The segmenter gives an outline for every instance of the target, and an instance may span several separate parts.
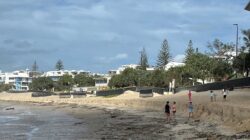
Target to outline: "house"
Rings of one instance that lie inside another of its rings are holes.
[[[95,78],[95,88],[96,86],[98,90],[107,89],[108,88],[108,84],[111,79],[110,75],[109,77],[108,75],[107,77]]]
[[[80,74],[85,74],[90,75],[90,72],[89,71],[79,70],[80,71],[72,70],[59,70],[55,71],[50,71],[46,72],[41,76],[44,77],[49,77],[54,81],[58,81],[60,77],[62,77],[64,75],[70,75],[74,78],[75,75]]]
[[[125,69],[130,68],[135,69],[139,67],[141,65],[133,64],[129,64],[127,65],[123,65],[116,70],[112,70],[108,71],[108,74],[111,75],[121,74]]]

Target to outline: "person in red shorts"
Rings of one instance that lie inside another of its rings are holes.
[[[192,102],[192,95],[191,90],[189,90],[188,97],[189,98],[189,102]]]
[[[176,102],[174,101],[172,106],[172,110],[171,108],[173,114],[173,118],[175,118],[176,108]]]

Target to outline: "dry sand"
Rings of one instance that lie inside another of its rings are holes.
[[[32,98],[30,93],[17,93],[13,94],[7,93],[0,93],[0,100],[13,101],[18,101],[39,102],[46,103],[51,102],[59,104],[62,103],[72,104],[93,106],[105,108],[124,110],[128,112],[138,114],[138,112],[144,113],[144,116],[150,116],[150,111],[153,120],[158,120],[157,117],[164,118],[164,113],[163,113],[165,102],[168,101],[172,102],[175,101],[177,102],[177,115],[179,120],[183,123],[175,125],[175,129],[179,129],[178,126],[186,128],[183,126],[186,122],[184,121],[187,116],[187,106],[188,101],[187,90],[173,95],[168,95],[160,96],[149,98],[139,98],[139,94],[131,91],[127,91],[126,93],[116,97],[111,98],[95,97],[84,98],[80,98],[68,99],[70,98],[61,99],[57,96],[42,97],[38,97]],[[241,132],[245,132],[250,130],[250,98],[249,89],[243,89],[229,92],[228,98],[227,102],[222,100],[222,94],[218,91],[214,91],[217,95],[217,102],[210,102],[209,92],[203,92],[197,93],[193,92],[192,99],[194,106],[194,122],[198,122],[201,120],[202,123],[198,123],[197,125],[203,124],[205,126],[200,128],[195,125],[189,124],[185,127],[196,127],[203,131],[202,129],[207,130],[206,124],[209,126],[216,126],[216,131],[220,131],[220,134],[231,135]]]

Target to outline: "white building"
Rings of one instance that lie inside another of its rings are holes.
[[[165,64],[165,68],[164,68],[166,71],[170,69],[171,68],[178,67],[185,66],[185,63],[175,62],[169,62],[166,66]]]
[[[210,56],[211,57],[220,59],[225,60],[229,60],[229,62],[232,62],[234,60],[232,59],[236,57],[236,52],[234,51],[227,51],[229,52],[225,52],[224,55],[220,55]]]
[[[148,71],[154,71],[155,69],[155,67],[149,67],[145,69]]]
[[[44,77],[49,77],[54,81],[58,81],[60,77],[62,77],[64,75],[70,75],[74,78],[75,75],[80,74],[85,74],[90,75],[90,72],[89,71],[79,70],[80,71],[72,70],[60,70],[56,71],[50,71],[46,72],[41,76]]]
[[[108,86],[108,84],[111,79],[111,77],[109,76],[107,77],[95,78],[95,88],[96,86],[98,90],[106,89]]]
[[[23,71],[25,70],[19,70],[21,71],[8,72],[4,73],[0,73],[0,83],[5,84],[10,84],[12,86],[12,90],[19,91],[25,91],[29,90],[29,86],[28,86],[31,82],[32,84],[32,79],[29,74],[29,71],[27,70]]]
[[[129,64],[127,65],[123,65],[116,70],[110,70],[108,73],[111,75],[117,74],[121,74],[124,70],[128,68],[132,68],[135,69],[139,67],[141,65],[133,64]]]

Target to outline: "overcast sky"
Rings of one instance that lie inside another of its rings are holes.
[[[189,40],[192,40],[195,48],[198,47],[200,51],[205,51],[208,42],[218,38],[225,42],[235,42],[235,38],[236,28],[231,24],[238,23],[240,29],[246,29],[250,28],[250,12],[243,10],[249,0],[154,0],[0,0],[0,70],[7,71],[30,68],[35,59],[41,71],[54,70],[56,60],[61,59],[64,63],[65,69],[86,70],[104,73],[111,69],[115,69],[124,64],[138,64],[139,58],[139,52],[145,46],[148,56],[150,65],[155,65],[156,59],[163,40],[166,38],[168,40],[173,60],[177,61],[181,61]]]

